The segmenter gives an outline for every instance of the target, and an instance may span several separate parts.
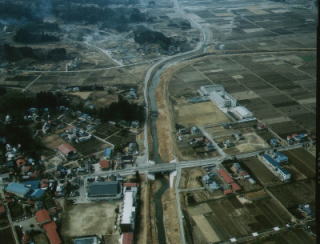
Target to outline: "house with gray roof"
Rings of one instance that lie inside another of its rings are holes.
[[[87,197],[88,199],[93,201],[106,200],[111,200],[120,199],[122,196],[122,186],[119,181],[111,181],[99,182],[95,181],[97,182],[90,183],[87,188]]]

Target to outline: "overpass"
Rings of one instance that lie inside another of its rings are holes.
[[[199,160],[184,161],[169,163],[150,164],[148,163],[138,166],[117,170],[112,170],[104,172],[99,172],[88,175],[84,175],[85,178],[93,177],[98,176],[107,176],[114,175],[118,174],[122,176],[132,175],[136,173],[137,171],[141,174],[146,174],[150,173],[151,174],[158,173],[171,172],[180,169],[195,167],[210,166],[216,166],[220,164],[226,160],[238,160],[256,156],[259,154],[269,150],[274,150],[271,148],[267,149],[259,150],[253,152],[245,153],[234,155],[228,155],[211,158]],[[300,148],[304,145],[301,143],[297,144],[285,146],[275,148],[279,151],[286,151]]]

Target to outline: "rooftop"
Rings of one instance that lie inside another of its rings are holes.
[[[133,233],[131,232],[125,232],[127,233],[123,233],[122,238],[122,244],[132,244],[133,242]]]
[[[220,169],[218,172],[220,176],[224,179],[225,182],[229,184],[233,182],[233,180],[231,176],[223,169]]]
[[[36,219],[39,224],[46,223],[51,221],[51,218],[48,211],[45,209],[40,209],[42,210],[38,210],[35,215]]]
[[[73,244],[98,244],[98,238],[95,236],[89,236],[85,237],[81,237],[74,239],[73,240]]]
[[[62,242],[58,234],[56,228],[57,230],[57,227],[55,223],[55,222],[52,221],[52,222],[46,224],[42,227],[45,229],[47,236],[50,241],[50,244],[61,244]]]
[[[24,186],[23,184],[12,182],[13,183],[9,183],[7,187],[5,189],[7,192],[19,195],[20,196],[25,196],[31,189]]]
[[[108,160],[101,160],[99,163],[101,168],[104,169],[106,169],[110,167],[110,164]]]
[[[63,154],[66,156],[70,155],[68,154],[72,152],[75,153],[76,151],[76,150],[72,145],[68,144],[60,144],[62,145],[58,146],[58,150]]]
[[[106,182],[95,182],[88,185],[88,197],[101,197],[114,196],[119,194],[121,190],[121,189],[120,185],[118,181],[108,181]]]
[[[134,192],[130,191],[126,191],[124,194],[124,198],[123,200],[124,204],[123,207],[123,211],[121,219],[121,224],[131,224],[132,220],[132,216],[134,211],[135,211],[135,207],[133,206],[134,202]]]

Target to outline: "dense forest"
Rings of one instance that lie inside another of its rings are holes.
[[[6,44],[1,47],[0,45],[0,51],[2,48],[4,55],[4,57],[7,61],[12,62],[17,61],[28,58],[33,59],[39,61],[58,61],[67,59],[67,53],[65,48],[43,49],[39,48],[23,47],[14,47],[7,44]]]
[[[145,44],[146,43],[152,43],[160,45],[160,47],[164,49],[164,50],[168,50],[170,46],[173,42],[172,38],[170,38],[166,37],[163,33],[155,31],[153,31],[143,27],[140,28],[134,31],[134,40],[141,45]]]
[[[14,37],[14,41],[22,43],[36,43],[51,42],[55,42],[60,41],[60,38],[56,37],[56,36],[44,33],[45,32],[38,33],[38,31],[31,31],[25,28],[19,28],[16,33]]]
[[[109,106],[96,111],[94,111],[95,115],[101,119],[103,121],[119,121],[121,120],[132,121],[136,120],[143,124],[145,117],[145,110],[143,106],[134,103],[130,103],[126,100],[120,96],[119,97],[119,101],[113,103]]]
[[[1,2],[0,5],[0,15],[2,19],[7,19],[11,20],[14,19],[24,21],[28,20],[29,21],[38,21],[40,20],[39,17],[35,16],[31,8],[27,7],[24,5],[13,3],[12,3],[8,1],[6,2]]]
[[[106,8],[101,8],[94,6],[87,6],[75,5],[68,10],[64,8],[65,9],[59,9],[56,14],[67,23],[70,22],[83,22],[87,24],[95,24],[99,23],[106,27],[115,29],[120,25],[127,25],[131,23],[137,23],[147,21],[147,16],[135,8],[112,8],[104,7]]]

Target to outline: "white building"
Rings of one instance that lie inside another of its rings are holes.
[[[254,117],[253,116],[252,112],[251,112],[246,108],[242,106],[237,106],[235,107],[230,109],[230,112],[235,115],[237,119],[241,120],[246,119]]]
[[[240,121],[245,121],[253,119],[255,119],[252,113],[246,108],[242,106],[238,106],[238,104],[237,100],[228,93],[227,93],[222,85],[208,85],[206,86],[201,86],[199,90],[200,95],[205,97],[209,97],[212,102],[222,111],[225,113],[231,112],[234,116],[234,117]]]
[[[224,91],[224,87],[221,85],[208,85],[206,86],[201,86],[199,90],[200,95],[203,96],[209,96],[212,92],[217,91],[215,92]]]
[[[137,193],[138,189],[137,186],[125,186],[124,189],[124,195],[120,220],[120,225],[122,232],[133,232],[135,227],[136,210],[137,200]]]
[[[220,109],[225,108],[229,108],[237,106],[237,100],[227,93],[222,85],[210,85],[208,86],[201,86],[199,90],[199,93],[203,96],[209,96],[212,102],[217,105]]]

